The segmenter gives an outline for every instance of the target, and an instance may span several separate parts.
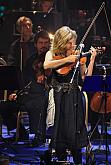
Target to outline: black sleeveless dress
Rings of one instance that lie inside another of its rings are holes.
[[[77,149],[81,149],[83,147],[87,146],[88,142],[88,136],[86,127],[85,122],[85,113],[83,109],[83,106],[82,93],[79,88],[78,85],[81,81],[80,82],[81,78],[80,74],[75,74],[73,81],[74,82],[70,85],[69,86],[73,73],[73,71],[71,71],[66,75],[61,75],[54,71],[53,82],[54,93],[55,105],[55,116],[54,129],[52,141],[52,147],[55,148],[59,145],[63,144],[63,145],[67,146],[67,149],[73,148]]]

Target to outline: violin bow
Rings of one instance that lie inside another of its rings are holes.
[[[83,37],[81,41],[80,40],[80,44],[84,44],[83,43],[87,36],[94,23],[98,17],[105,5],[105,2],[103,2],[98,10],[91,23]]]
[[[94,23],[98,17],[105,5],[105,2],[103,2],[99,8],[91,23],[83,37],[81,41],[80,42],[80,43],[77,48],[78,50],[80,45],[81,45],[81,43],[82,45],[87,36]],[[72,77],[70,81],[70,83],[72,83],[77,69],[79,65],[79,61],[78,61],[75,68],[76,68],[73,73]]]

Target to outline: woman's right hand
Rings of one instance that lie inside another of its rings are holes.
[[[70,55],[66,57],[67,61],[67,62],[76,63],[78,60],[78,56],[76,55]]]

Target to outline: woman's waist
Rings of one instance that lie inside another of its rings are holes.
[[[52,84],[51,84],[55,91],[58,92],[62,90],[64,92],[68,92],[72,91],[72,90],[77,88],[78,84],[77,86],[77,82],[74,81],[73,83],[65,82],[52,81]]]

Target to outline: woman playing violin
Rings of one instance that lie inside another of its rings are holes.
[[[52,68],[53,73],[52,84],[52,85],[54,89],[55,111],[54,131],[51,143],[51,148],[55,148],[58,159],[59,160],[66,160],[66,149],[69,149],[72,153],[75,164],[82,164],[82,161],[81,148],[87,146],[89,142],[88,143],[87,129],[86,131],[85,119],[83,110],[82,93],[80,90],[79,86],[82,82],[84,79],[86,75],[91,75],[92,73],[94,61],[97,54],[95,49],[93,48],[90,49],[91,55],[90,62],[88,66],[88,68],[86,68],[86,64],[84,62],[80,62],[79,73],[78,75],[76,71],[72,84],[70,81],[72,77],[73,73],[73,72],[78,61],[78,56],[76,52],[72,54],[72,51],[76,48],[75,44],[76,46],[77,35],[75,31],[66,26],[63,26],[55,32],[54,38],[52,44],[51,50],[47,52],[44,64],[44,69]],[[61,74],[61,68],[63,68],[65,64],[70,64],[73,63],[73,67],[71,67],[69,71]],[[79,80],[79,84],[78,85],[78,80]],[[60,56],[60,58],[57,57]]]

